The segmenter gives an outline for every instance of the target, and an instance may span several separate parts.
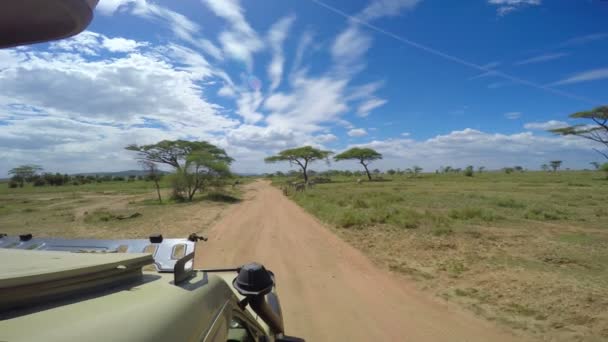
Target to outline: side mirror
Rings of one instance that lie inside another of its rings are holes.
[[[83,31],[89,24],[93,17],[93,11],[99,0],[7,0],[0,2],[0,48],[6,48],[21,45],[49,41],[73,36]]]
[[[305,342],[305,340],[301,338],[297,337],[289,336],[281,336],[283,337],[279,337],[275,338],[275,342]]]

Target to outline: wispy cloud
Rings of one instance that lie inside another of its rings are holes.
[[[449,61],[481,72],[489,72],[494,70],[489,70],[483,66],[464,59],[414,41],[384,29],[367,21],[362,20],[343,11],[320,0],[309,0],[320,6],[336,14],[362,26],[391,38],[401,43]],[[496,76],[518,84],[524,85],[552,93],[564,97],[566,97],[590,104],[597,105],[598,101],[560,90],[549,87],[545,85],[538,84],[525,79],[521,78],[502,72],[494,71]]]
[[[414,8],[422,0],[375,0],[370,3],[358,16],[360,20],[373,20],[382,17],[399,15],[403,10],[409,10]]]
[[[601,40],[608,39],[608,33],[592,33],[594,34],[590,34],[577,37],[567,40],[562,43],[561,43],[556,47],[568,47],[582,45],[592,42]]]
[[[496,68],[502,64],[502,63],[498,61],[494,61],[481,66],[480,67],[485,70],[483,72],[468,79],[469,81],[481,78],[489,77],[494,76],[499,76],[499,72],[494,70]]]
[[[608,68],[600,68],[597,69],[581,72],[553,83],[550,85],[553,86],[571,84],[592,81],[600,80],[604,79],[608,79]]]
[[[245,63],[249,72],[253,69],[253,54],[263,48],[263,43],[256,32],[250,25],[245,18],[243,9],[238,0],[202,0],[205,5],[217,16],[224,19],[229,25],[228,29],[219,34],[219,40],[225,55],[234,59]]]
[[[537,6],[541,4],[542,0],[488,0],[489,4],[497,6],[497,13],[499,16],[503,16],[520,9],[525,7],[532,6]]]
[[[518,65],[518,66],[530,64],[539,63],[545,62],[558,59],[565,57],[569,55],[569,53],[548,53],[546,54],[540,55],[514,63],[514,65]]]
[[[282,79],[284,66],[284,55],[282,45],[287,36],[292,24],[295,20],[295,16],[289,16],[280,20],[272,26],[268,34],[268,38],[267,38],[272,49],[273,54],[272,59],[268,67],[268,74],[271,81],[270,92],[273,92],[280,84]]]
[[[383,99],[377,98],[370,98],[370,99],[362,103],[357,109],[357,115],[362,116],[360,117],[365,117],[369,115],[371,111],[385,104],[387,101]]]
[[[504,117],[511,120],[519,119],[522,115],[522,113],[520,112],[508,112],[504,114]]]
[[[351,137],[362,137],[367,135],[368,134],[366,130],[362,128],[356,128],[348,131],[347,134]]]
[[[532,122],[524,124],[524,128],[530,130],[547,130],[559,128],[569,126],[566,122],[554,120],[548,120],[550,121],[542,122]]]

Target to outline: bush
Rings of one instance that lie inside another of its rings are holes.
[[[41,178],[38,178],[34,180],[33,185],[36,187],[44,186],[46,185],[46,181],[45,180]]]
[[[389,219],[389,222],[393,224],[398,227],[408,229],[415,229],[419,227],[422,219],[424,215],[421,214],[413,210],[406,210],[404,211],[399,211],[396,215],[392,215]]]
[[[473,166],[468,166],[465,168],[464,175],[468,177],[473,177],[474,173],[474,169]]]
[[[366,224],[367,222],[363,214],[357,211],[349,210],[343,212],[341,216],[338,218],[337,223],[340,226],[344,228],[360,227]]]
[[[484,210],[480,208],[463,208],[461,209],[454,209],[450,210],[449,215],[450,218],[455,219],[465,220],[480,219],[484,221],[493,221],[497,219],[496,215],[492,211]]]
[[[364,200],[360,199],[356,199],[353,203],[353,207],[358,209],[362,209],[369,208],[369,207],[368,203]]]
[[[9,181],[8,185],[10,189],[11,188],[16,188],[20,186],[20,183],[13,181]]]
[[[600,170],[605,172],[606,173],[606,177],[608,180],[608,163],[605,163],[601,165]]]
[[[519,209],[524,208],[527,206],[525,204],[517,201],[511,198],[507,198],[505,199],[500,199],[496,201],[496,205],[500,207],[509,208],[514,208]]]
[[[525,219],[529,219],[545,221],[564,220],[568,219],[568,213],[562,210],[554,208],[550,208],[542,207],[537,206],[528,210],[524,215]]]
[[[317,184],[321,184],[330,183],[332,182],[330,178],[328,177],[315,177],[311,179],[311,181]]]

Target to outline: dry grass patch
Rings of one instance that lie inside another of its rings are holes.
[[[521,174],[487,173],[470,177],[459,175],[427,175],[417,178],[394,177],[391,181],[356,184],[354,179],[339,178],[328,184],[319,184],[312,190],[290,196],[308,211],[330,224],[341,237],[362,250],[381,266],[417,280],[420,287],[433,292],[447,300],[457,302],[486,318],[516,329],[523,330],[548,340],[567,341],[602,341],[608,339],[608,213],[605,205],[608,201],[608,182],[592,172],[566,172],[554,174],[530,172]]]

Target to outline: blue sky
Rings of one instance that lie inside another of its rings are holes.
[[[462,167],[470,164],[494,168],[518,164],[533,169],[552,159],[564,159],[564,167],[582,168],[599,159],[587,141],[574,137],[555,137],[544,130],[569,123],[568,114],[608,103],[608,32],[604,20],[608,14],[608,1],[490,0],[445,1],[433,0],[270,0],[258,1],[214,0],[163,1],[135,0],[101,0],[89,29],[72,39],[0,51],[0,159],[0,176],[21,163],[37,163],[54,172],[113,171],[138,167],[123,146],[176,138],[208,140],[225,148],[236,159],[234,170],[241,172],[268,172],[282,167],[263,164],[263,158],[282,149],[308,144],[339,152],[354,145],[371,146],[386,155],[377,168],[406,168],[417,164],[431,171],[443,165]],[[332,168],[356,167],[341,162]]]

